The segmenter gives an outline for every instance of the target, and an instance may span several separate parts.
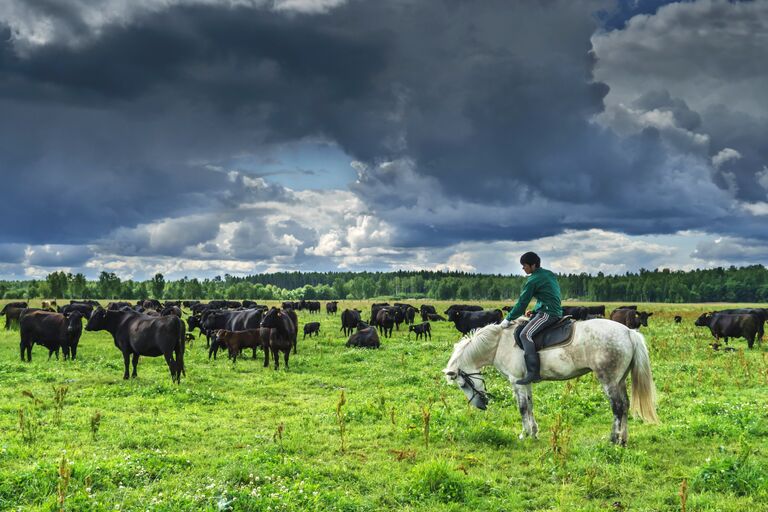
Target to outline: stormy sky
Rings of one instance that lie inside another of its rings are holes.
[[[286,270],[447,269],[489,273],[519,273],[518,254],[535,249],[546,267],[562,272],[619,273],[659,267],[683,269],[768,262],[768,2],[694,1],[492,0],[5,0],[0,7],[0,279],[38,278],[58,269],[94,276],[106,269],[126,278],[144,279],[159,271],[171,278]]]

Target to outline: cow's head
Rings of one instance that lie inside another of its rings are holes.
[[[82,321],[83,315],[79,311],[75,311],[70,313],[67,317],[67,330],[68,334],[73,335],[80,334],[82,331]]]
[[[86,325],[85,330],[88,331],[97,331],[102,330],[106,328],[107,311],[101,307],[97,307],[92,313]]]
[[[712,313],[702,313],[704,314],[700,315],[694,323],[697,326],[708,326],[709,322],[712,317]]]
[[[650,313],[646,312],[637,312],[636,315],[637,323],[641,326],[645,326],[648,327],[647,319],[654,314],[651,311]]]
[[[268,328],[277,328],[278,323],[282,318],[284,314],[281,310],[273,307],[266,313],[261,321],[261,327]]]
[[[450,321],[454,321],[458,320],[461,316],[462,311],[458,310],[450,310],[447,314],[447,319]]]

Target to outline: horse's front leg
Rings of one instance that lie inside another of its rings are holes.
[[[532,391],[531,385],[520,385],[514,384],[515,377],[511,381],[514,387],[518,405],[521,416],[523,427],[523,431],[518,438],[523,439],[526,435],[538,439],[538,426],[534,418],[533,410]]]

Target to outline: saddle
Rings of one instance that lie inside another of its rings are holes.
[[[566,315],[557,322],[546,328],[533,336],[534,345],[537,351],[570,343],[573,337],[575,320],[570,315]],[[516,343],[522,350],[523,346],[520,334],[522,330],[527,324],[527,322],[520,325],[515,329],[514,335]]]

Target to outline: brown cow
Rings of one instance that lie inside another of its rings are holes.
[[[631,309],[616,309],[611,313],[610,318],[612,320],[621,323],[631,329],[639,329],[640,326],[648,326],[647,319],[654,313],[641,312]]]
[[[227,347],[229,352],[229,357],[235,362],[242,349],[250,347],[253,351],[253,359],[256,359],[256,348],[262,348],[265,352],[265,361],[264,366],[268,366],[269,340],[270,330],[265,328],[258,328],[239,331],[231,331],[222,329],[217,332],[217,339],[220,344]]]

